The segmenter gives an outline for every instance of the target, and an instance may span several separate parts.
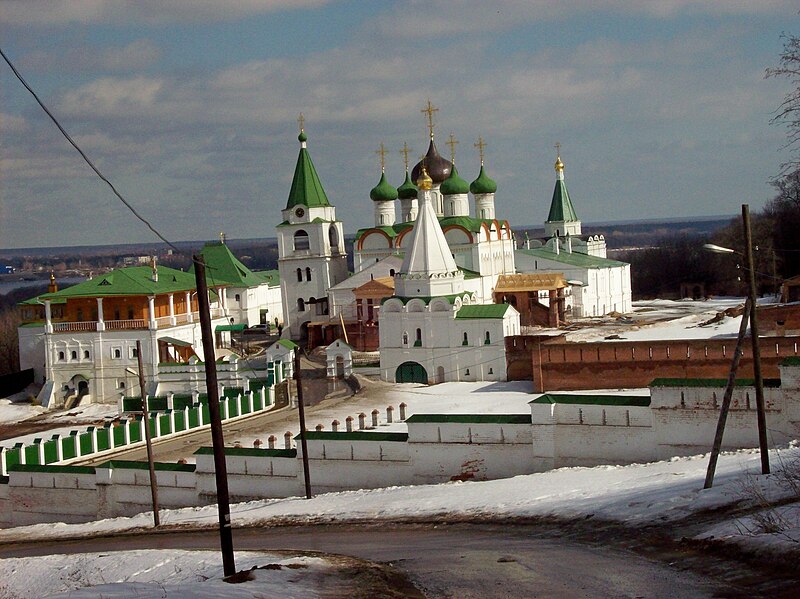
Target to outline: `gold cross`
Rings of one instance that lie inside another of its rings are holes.
[[[225,242],[226,237],[224,232],[220,232],[219,235],[220,241],[223,245]]]
[[[555,146],[554,146],[557,151],[557,157],[560,157],[560,150],[561,144],[558,142],[556,142]]]
[[[404,159],[405,167],[406,171],[408,171],[408,156],[411,149],[408,147],[406,142],[405,143],[404,141],[403,148],[400,152],[404,155]]]
[[[301,132],[305,131],[304,130],[304,126],[305,118],[302,112],[299,116],[297,122],[299,123],[300,131]]]
[[[376,154],[380,155],[380,159],[381,169],[383,173],[385,169],[385,159],[386,151],[383,143],[380,144],[380,149],[375,152]]]
[[[487,144],[483,140],[479,135],[478,142],[474,144],[474,147],[478,148],[480,157],[481,167],[484,163],[484,150]]]
[[[433,121],[433,114],[439,111],[439,109],[434,107],[429,99],[428,99],[426,108],[422,109],[421,112],[427,114],[429,133],[430,137],[432,140],[434,136],[433,129],[434,126]]]
[[[451,163],[455,164],[454,163],[455,157],[455,146],[460,143],[455,138],[453,133],[451,131],[448,141],[445,143],[450,146],[451,154]]]

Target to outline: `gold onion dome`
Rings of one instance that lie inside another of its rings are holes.
[[[558,155],[554,166],[556,172],[561,173],[559,172],[563,172],[564,168],[564,164],[561,159]]]
[[[432,178],[428,174],[425,166],[423,163],[421,170],[421,172],[416,182],[417,186],[420,190],[429,190],[432,188],[433,182]]]

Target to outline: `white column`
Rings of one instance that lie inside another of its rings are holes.
[[[186,291],[185,294],[186,311],[187,317],[187,322],[193,322],[193,313],[191,303],[191,293],[188,291]]]
[[[97,331],[104,331],[105,329],[104,317],[103,308],[103,297],[97,297],[96,299],[98,308],[98,312]]]
[[[45,300],[44,304],[45,308],[45,318],[46,322],[45,327],[45,333],[51,333],[53,332],[51,304],[49,300]]]
[[[174,305],[174,294],[170,293],[168,296],[169,304],[169,310],[170,324],[175,327],[176,323]]]
[[[157,329],[157,324],[155,318],[155,306],[154,304],[155,300],[155,296],[148,296],[148,313],[149,321],[148,325],[150,329]]]
[[[217,295],[218,293],[220,307],[223,311],[223,313],[227,314],[227,299],[225,291],[225,288],[221,287],[216,288]]]

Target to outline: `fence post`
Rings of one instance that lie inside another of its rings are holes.
[[[268,438],[268,448],[271,449],[275,449],[275,445],[276,439],[275,435],[270,435]]]
[[[170,410],[174,409],[174,392],[168,392],[166,397],[167,405],[167,409]]]
[[[333,433],[334,432],[338,432],[338,430],[340,423],[338,420],[333,420],[331,424]]]
[[[366,422],[366,414],[362,413],[359,413],[358,418],[358,422],[359,430],[363,430],[364,429],[366,425],[365,420]]]
[[[130,419],[126,419],[123,425],[123,436],[124,444],[126,445],[130,444],[130,440],[131,436],[130,433],[131,421]]]
[[[352,432],[353,428],[353,417],[349,415],[346,419],[346,431],[348,432]]]
[[[372,427],[378,427],[379,414],[379,410],[374,408],[371,414],[372,416]]]
[[[44,446],[41,438],[35,438],[33,442],[37,447],[37,452],[38,464],[43,465],[45,464]]]
[[[155,425],[155,437],[159,437],[162,435],[161,426],[161,420],[160,418],[161,414],[157,413],[156,413],[151,416],[151,419],[154,419]]]
[[[108,441],[109,449],[113,449],[117,446],[115,445],[114,428],[114,424],[110,422],[105,424],[104,425],[105,430],[106,428]]]
[[[284,434],[284,443],[285,449],[291,449],[292,433],[288,431]]]
[[[404,401],[399,405],[400,411],[400,421],[405,421],[406,417],[406,411],[407,405]]]
[[[63,461],[63,449],[62,442],[61,438],[59,434],[53,434],[52,439],[56,444],[56,462],[60,462]]]
[[[386,415],[387,423],[391,424],[393,421],[393,413],[394,409],[393,406],[389,405],[386,409]]]
[[[324,425],[320,423],[321,424],[317,424],[315,428],[316,431],[319,432],[324,430]]]
[[[190,428],[190,421],[189,412],[190,408],[189,406],[185,406],[183,410],[184,430],[189,430]]]
[[[0,476],[7,476],[6,449],[5,447],[0,446]]]
[[[76,457],[81,457],[81,449],[78,437],[78,431],[70,431],[70,436],[72,439],[74,447],[74,452]]]
[[[90,437],[91,453],[96,453],[98,450],[97,427],[90,426],[87,430],[88,433],[89,431]]]
[[[176,416],[174,410],[170,407],[168,411],[169,415],[170,425],[170,430],[172,433],[176,432],[176,428],[175,424]]]

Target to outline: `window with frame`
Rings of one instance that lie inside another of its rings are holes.
[[[309,250],[310,244],[308,233],[306,231],[301,229],[295,233],[293,238],[295,251]]]
[[[122,353],[122,352],[120,347],[115,347],[111,349],[111,354],[113,359],[121,359]]]

